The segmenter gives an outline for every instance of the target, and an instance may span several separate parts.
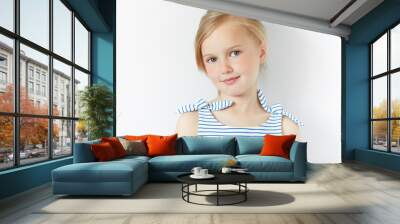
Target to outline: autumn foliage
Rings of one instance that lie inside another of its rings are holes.
[[[20,148],[24,149],[26,145],[34,145],[41,144],[43,145],[47,143],[48,135],[48,118],[43,118],[21,117],[20,120]],[[0,116],[0,148],[13,148],[13,116]],[[36,105],[30,100],[25,88],[21,86],[20,91],[20,110],[22,114],[48,115],[48,107]],[[5,112],[13,112],[14,102],[13,89],[13,85],[8,85],[5,92],[0,94],[0,111]],[[59,127],[54,124],[53,127],[53,138],[57,138],[59,134]],[[59,114],[58,110],[56,110],[54,114]]]
[[[385,138],[386,140],[387,132],[387,122],[385,121],[375,121],[373,126],[373,130],[374,138]],[[379,103],[379,105],[373,108],[373,118],[386,118],[388,117],[387,108],[387,100],[384,100]],[[392,142],[397,141],[400,137],[400,122],[398,121],[392,121]],[[396,118],[400,117],[400,100],[395,98],[392,102],[391,108],[392,112],[391,117],[396,117]]]

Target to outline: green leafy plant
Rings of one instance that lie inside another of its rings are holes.
[[[83,111],[81,116],[88,130],[88,135],[89,139],[95,139],[111,135],[106,131],[112,126],[113,102],[113,95],[109,88],[104,85],[100,84],[96,84],[86,87],[80,94],[80,99],[79,105]]]

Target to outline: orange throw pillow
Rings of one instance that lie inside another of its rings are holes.
[[[177,134],[176,134],[169,136],[165,136],[149,135],[146,142],[147,142],[148,150],[148,156],[155,157],[153,156],[170,155],[175,155],[176,153],[176,146]]]
[[[132,135],[127,135],[123,137],[127,140],[133,141],[142,140],[140,141],[146,142],[147,139],[149,135],[134,136]]]
[[[106,142],[110,143],[110,144],[114,150],[117,157],[118,158],[125,157],[126,155],[126,151],[121,143],[117,137],[103,137],[102,139],[101,137],[101,142]]]
[[[117,158],[117,157],[113,148],[111,144],[107,142],[103,142],[98,144],[93,144],[91,145],[91,149],[97,161],[107,161],[112,160]]]
[[[264,138],[264,144],[262,149],[261,150],[260,155],[265,156],[278,156],[283,157],[287,159],[290,159],[290,149],[294,141],[295,141],[296,135],[284,135],[280,136],[270,135],[265,135]]]

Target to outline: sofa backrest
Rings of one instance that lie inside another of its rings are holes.
[[[91,162],[95,162],[96,160],[92,151],[91,150],[91,145],[100,143],[100,141],[98,138],[97,140],[75,143],[74,147],[73,158],[73,163],[80,163]]]
[[[189,155],[198,154],[225,154],[234,156],[236,148],[235,138],[232,136],[185,136],[178,138],[177,145],[177,154],[191,154]]]
[[[241,136],[237,136],[236,139],[236,155],[251,154],[258,154],[260,153],[264,143],[264,137],[253,137]]]

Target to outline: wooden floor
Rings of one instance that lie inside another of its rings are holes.
[[[49,185],[39,187],[33,190],[5,200],[0,201],[0,223],[27,223],[31,224],[70,223],[86,223],[127,224],[131,223],[146,224],[150,223],[154,224],[158,223],[167,224],[192,223],[205,224],[210,223],[214,224],[227,223],[231,224],[244,223],[248,224],[257,223],[302,223],[306,224],[319,223],[359,223],[400,224],[400,174],[391,172],[357,163],[346,163],[344,164],[337,164],[321,165],[311,164],[308,173],[308,182],[319,184],[347,201],[361,201],[369,205],[362,209],[362,213],[352,214],[238,214],[118,214],[38,214],[32,213],[35,209],[48,203],[54,199]]]

